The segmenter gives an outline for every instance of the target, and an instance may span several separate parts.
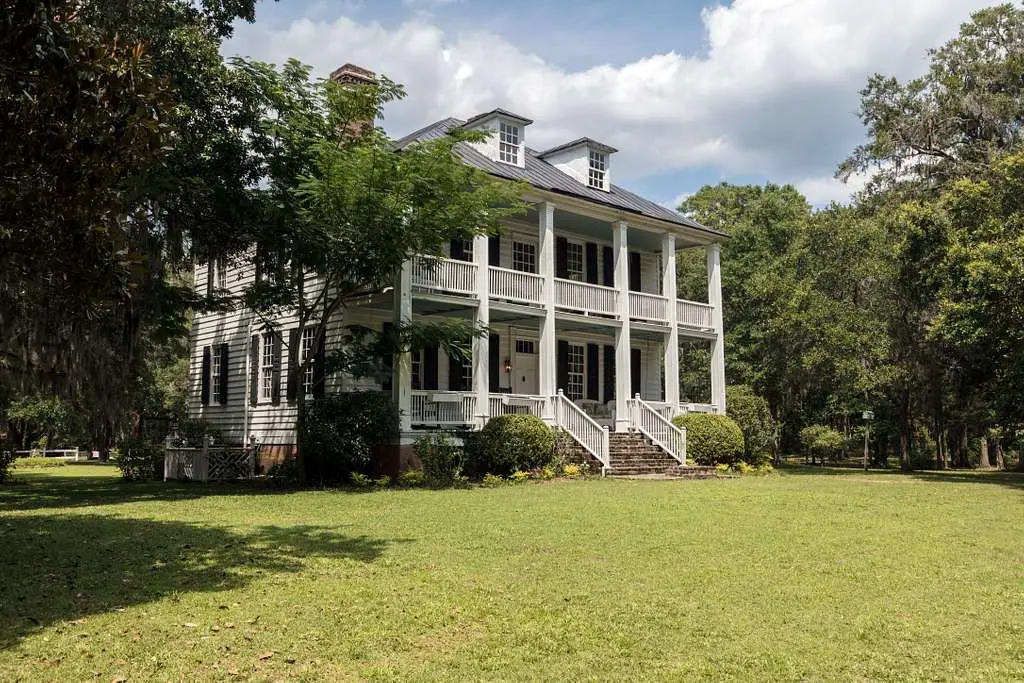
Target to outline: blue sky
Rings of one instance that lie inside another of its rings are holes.
[[[284,0],[259,4],[255,24],[241,24],[223,51],[279,63],[291,56],[311,64],[321,76],[345,62],[353,62],[404,83],[410,96],[387,110],[384,126],[395,137],[447,115],[465,117],[500,106],[536,120],[526,131],[528,145],[541,148],[586,135],[619,148],[612,160],[613,181],[667,205],[711,182],[777,182],[795,184],[817,205],[844,200],[865,181],[859,177],[846,187],[831,178],[837,164],[864,137],[856,113],[858,92],[872,72],[908,78],[924,71],[926,49],[947,41],[974,10],[992,3],[981,0],[734,0],[730,3],[708,3],[695,0],[546,0]]]

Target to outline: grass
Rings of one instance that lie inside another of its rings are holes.
[[[709,481],[575,481],[450,491],[404,490],[364,493],[318,491],[287,493],[198,485],[122,484],[111,470],[73,466],[15,474],[15,482],[0,488],[0,679],[5,680],[520,680],[989,680],[1024,679],[1024,478],[1011,474],[903,475],[789,468],[778,475]]]

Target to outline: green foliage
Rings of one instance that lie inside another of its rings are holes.
[[[823,463],[826,459],[837,459],[842,452],[845,445],[845,439],[843,434],[825,425],[811,425],[800,430],[800,440],[805,452],[821,458]]]
[[[409,469],[400,473],[397,480],[399,486],[411,488],[423,486],[426,482],[426,478],[423,469]]]
[[[4,442],[0,442],[0,485],[6,481],[10,469],[15,458],[14,452],[11,450],[6,450]]]
[[[391,477],[388,475],[380,475],[372,480],[373,486],[378,489],[383,489],[387,488],[391,485],[392,481]]]
[[[440,431],[422,436],[416,441],[414,448],[417,456],[422,464],[424,477],[427,484],[436,487],[447,487],[459,482],[464,462],[464,454],[462,449],[453,442],[450,436]]]
[[[537,470],[537,477],[541,480],[550,480],[555,478],[557,474],[556,470],[550,466],[543,466]]]
[[[728,416],[709,413],[688,413],[677,417],[672,421],[678,426],[687,430],[687,459],[699,465],[711,465],[719,463],[729,465],[742,459],[744,448],[743,433],[735,421]]]
[[[21,457],[13,460],[11,466],[16,469],[33,469],[57,467],[62,467],[66,465],[65,459],[58,457]]]
[[[394,435],[398,427],[397,409],[388,397],[378,392],[350,392],[330,395],[305,405],[300,413],[299,430],[299,450],[305,454],[303,460],[307,480],[321,483],[342,482],[350,472],[367,474],[371,471],[375,449]]]
[[[748,385],[729,385],[726,390],[727,402],[727,413],[741,428],[744,438],[744,461],[755,464],[770,457],[770,451],[773,447],[776,431],[768,403],[764,398],[757,396]]]
[[[115,463],[126,481],[142,481],[163,479],[164,448],[159,444],[142,440],[126,441],[119,445],[115,460]]]
[[[205,443],[209,444],[211,440],[215,444],[223,444],[223,438],[219,429],[211,425],[207,420],[200,418],[180,419],[177,424],[177,436],[176,445],[192,448],[201,448]]]
[[[374,485],[373,480],[368,476],[359,472],[351,472],[349,475],[349,480],[352,485],[357,488],[369,488]]]
[[[505,484],[505,479],[498,475],[485,474],[481,481],[481,483],[484,487],[493,488],[499,487]]]
[[[24,450],[33,447],[40,447],[44,444],[50,447],[60,447],[81,445],[87,441],[86,414],[68,401],[53,395],[46,396],[34,394],[18,396],[11,401],[6,410],[6,416],[11,433],[11,439]]]
[[[575,478],[579,477],[583,475],[582,469],[579,465],[573,464],[566,464],[562,469],[563,476],[567,478]]]
[[[279,462],[273,464],[267,471],[267,478],[274,484],[278,486],[294,486],[300,482],[300,477],[299,466],[296,458],[292,457],[287,457]]]
[[[522,470],[515,470],[509,477],[509,481],[516,484],[523,483],[529,480],[530,476],[529,472]]]
[[[532,415],[511,414],[493,417],[467,445],[469,469],[473,474],[494,473],[506,476],[517,470],[529,470],[548,464],[554,456],[555,440],[554,432],[539,418]]]

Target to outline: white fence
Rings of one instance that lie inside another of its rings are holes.
[[[165,448],[164,463],[164,480],[218,481],[251,478],[255,476],[256,460],[256,448],[210,446],[201,448],[185,448],[169,447]]]
[[[490,394],[489,399],[490,417],[508,414],[529,414],[542,418],[545,404],[545,398],[540,396],[517,394]]]
[[[612,316],[617,314],[619,292],[612,288],[586,283],[562,279],[555,279],[555,300],[556,306],[577,311],[602,314]]]
[[[489,266],[489,289],[491,297],[516,302],[531,304],[543,304],[544,278],[536,274]]]
[[[410,411],[411,423],[421,425],[456,426],[465,426],[474,424],[476,408],[476,395],[467,392],[415,390],[411,392]]]
[[[411,279],[411,285],[417,288],[433,290],[441,292],[471,295],[476,295],[476,264],[468,262],[444,258],[433,259],[424,257],[420,257],[413,260]]]
[[[574,439],[602,463],[602,475],[610,465],[610,444],[608,428],[600,425],[589,416],[578,406],[565,396],[561,389],[554,398],[554,411],[556,426],[566,430]]]
[[[705,303],[694,302],[685,300],[677,300],[677,320],[678,324],[688,327],[711,330],[713,326],[712,321],[713,306]]]
[[[686,432],[675,425],[652,406],[644,401],[637,393],[633,399],[629,400],[629,415],[631,428],[641,432],[683,465],[686,465]]]
[[[79,448],[69,449],[60,449],[41,448],[29,450],[19,450],[13,451],[16,457],[61,457],[67,460],[77,461],[82,459],[83,453]],[[84,453],[84,459],[88,460],[88,453]]]

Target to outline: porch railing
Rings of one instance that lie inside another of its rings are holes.
[[[616,315],[618,311],[618,300],[619,292],[613,288],[563,279],[555,279],[555,302],[556,306],[583,312],[607,315]]]
[[[411,279],[411,285],[417,288],[433,290],[441,292],[468,295],[476,295],[476,273],[477,267],[475,263],[445,258],[436,258],[419,257],[413,260]]]
[[[712,320],[713,307],[709,304],[684,300],[677,300],[677,321],[679,325],[696,328],[705,329],[712,329],[713,325]]]
[[[610,456],[609,433],[607,427],[602,427],[560,391],[553,397],[556,426],[566,430],[576,441],[602,463],[602,475],[610,465]]]
[[[415,390],[411,392],[410,409],[410,419],[413,424],[430,425],[455,425],[462,426],[474,424],[476,409],[476,396],[468,392],[445,391]]]
[[[714,404],[694,403],[683,403],[680,406],[682,413],[717,413],[717,408]]]
[[[682,465],[686,465],[686,432],[675,425],[652,406],[643,400],[637,393],[634,398],[628,401],[628,409],[631,428],[639,431],[668,453]]]
[[[537,274],[489,266],[489,289],[490,297],[529,304],[543,304],[544,278]]]
[[[543,417],[545,398],[541,396],[518,394],[490,394],[489,399],[490,417],[508,414],[529,414],[539,417]]]
[[[668,300],[662,296],[640,292],[629,292],[630,318],[660,322],[668,322],[667,310]]]

